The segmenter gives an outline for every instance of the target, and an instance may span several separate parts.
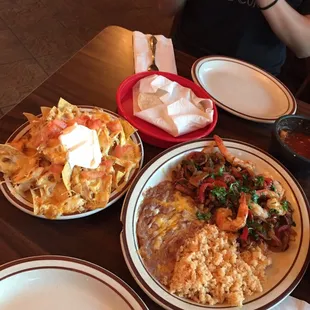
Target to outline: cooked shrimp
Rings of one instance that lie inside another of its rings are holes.
[[[266,205],[269,210],[276,210],[278,214],[278,215],[283,216],[287,213],[286,212],[283,208],[281,204],[277,198],[272,198],[267,201],[267,205]]]
[[[274,179],[273,183],[275,190],[275,191],[278,195],[280,200],[282,200],[284,196],[285,192],[285,191],[282,186],[280,182],[275,180]]]
[[[264,190],[257,190],[256,193],[259,197],[264,196],[269,199],[274,198],[279,199],[279,196],[277,192],[266,189],[262,189]]]
[[[238,158],[229,152],[224,144],[223,140],[218,136],[216,135],[214,135],[214,139],[217,145],[217,146],[222,154],[226,159],[232,166],[238,166],[247,170],[250,175],[253,176],[254,174],[255,165],[249,161],[245,161]]]
[[[216,213],[215,217],[215,221],[220,230],[228,231],[232,232],[236,232],[245,226],[248,214],[248,206],[246,196],[246,194],[242,193],[240,198],[239,200],[239,204],[238,213],[236,218],[232,220],[231,218],[232,214],[231,210],[227,208],[219,208]]]
[[[206,154],[209,154],[213,152],[215,146],[215,142],[213,141],[211,142],[206,146],[203,148],[202,152]]]
[[[250,202],[249,205],[251,211],[254,216],[264,219],[267,219],[269,216],[268,211],[260,206],[259,204],[252,202]]]

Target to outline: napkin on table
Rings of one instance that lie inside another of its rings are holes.
[[[291,296],[289,296],[279,304],[276,306],[271,309],[273,310],[310,310],[310,304],[302,300],[297,299]]]
[[[173,45],[171,40],[162,35],[156,35],[157,42],[156,47],[155,56],[155,60],[156,64],[160,71],[168,72],[172,73],[177,74]],[[133,31],[133,44],[134,52],[135,72],[137,73],[146,71],[152,62],[151,57],[151,51],[149,43],[149,38],[152,36],[148,34],[146,35],[138,31]]]
[[[142,79],[133,87],[133,109],[134,115],[164,130],[175,137],[185,134],[204,127],[213,121],[213,104],[211,100],[203,98],[199,98],[193,93],[191,89],[182,86],[162,76],[155,74]]]

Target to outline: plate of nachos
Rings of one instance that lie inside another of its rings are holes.
[[[144,152],[141,140],[135,128],[116,114],[104,109],[91,106],[75,106],[60,97],[57,107],[41,107],[41,115],[36,116],[28,113],[23,113],[28,121],[18,128],[9,138],[5,144],[0,144],[0,170],[2,174],[0,187],[5,197],[15,206],[24,212],[40,218],[64,220],[89,216],[106,208],[118,200],[126,191],[142,165]]]

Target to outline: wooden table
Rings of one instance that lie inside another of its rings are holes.
[[[52,221],[44,220],[27,215],[10,204],[1,193],[0,198],[0,264],[24,257],[47,254],[67,255],[87,260],[97,264],[113,272],[127,282],[142,298],[150,309],[160,309],[157,305],[146,296],[133,279],[125,263],[121,250],[119,237],[122,226],[119,220],[122,204],[122,200],[117,202],[111,207],[95,215],[81,219],[68,221]],[[102,107],[116,111],[115,95],[119,84],[128,76],[134,73],[134,69],[132,49],[132,33],[125,29],[113,26],[105,29],[84,48],[80,51],[60,69],[10,112],[0,119],[0,142],[3,143],[15,129],[25,121],[22,112],[40,113],[39,106],[55,106],[61,96],[70,102],[77,105],[88,104]],[[223,137],[239,139],[253,144],[267,151],[270,142],[271,126],[243,120],[220,110],[218,123],[215,132]],[[181,52],[176,52],[177,67],[180,75],[190,78],[190,68],[195,59]],[[309,272],[292,294],[310,302],[309,285]],[[155,147],[145,144],[145,164],[162,150]],[[303,187],[309,199],[310,196],[310,182],[307,182],[307,175],[295,175]],[[310,116],[310,105],[298,101],[298,113]]]

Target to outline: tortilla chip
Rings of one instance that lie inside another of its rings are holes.
[[[66,188],[70,193],[71,190],[71,183],[72,169],[69,163],[70,162],[66,162],[62,171],[62,179],[64,184]]]
[[[46,120],[49,121],[56,119],[57,115],[58,117],[59,111],[57,108],[57,106],[56,108],[55,106],[51,108],[47,116],[46,115]]]
[[[0,171],[9,176],[13,174],[18,172],[27,161],[27,157],[20,151],[8,144],[0,144]]]
[[[123,119],[120,119],[121,124],[123,128],[126,140],[135,132],[137,131],[130,123]]]
[[[115,176],[113,180],[113,188],[117,188],[125,174],[125,172],[123,172],[119,170],[115,172]]]
[[[41,110],[42,116],[45,120],[47,118],[50,113],[51,109],[50,107],[42,107],[40,108]]]
[[[21,183],[26,182],[33,177],[36,181],[40,175],[43,171],[45,169],[40,169],[43,167],[38,167],[37,163],[38,159],[35,157],[28,157],[21,160],[20,161],[20,168],[11,178],[14,183]]]
[[[58,110],[59,112],[58,117],[61,118],[64,116],[67,119],[71,119],[75,117],[80,115],[81,113],[78,107],[74,105],[71,104],[64,99],[62,98],[60,98],[58,104]]]
[[[107,155],[109,152],[111,146],[111,142],[109,137],[109,133],[108,129],[104,126],[100,131],[98,135],[98,138],[102,155]]]
[[[40,122],[41,120],[39,117],[34,115],[30,113],[24,113],[22,114],[26,117],[30,124],[31,123],[36,122]]]

